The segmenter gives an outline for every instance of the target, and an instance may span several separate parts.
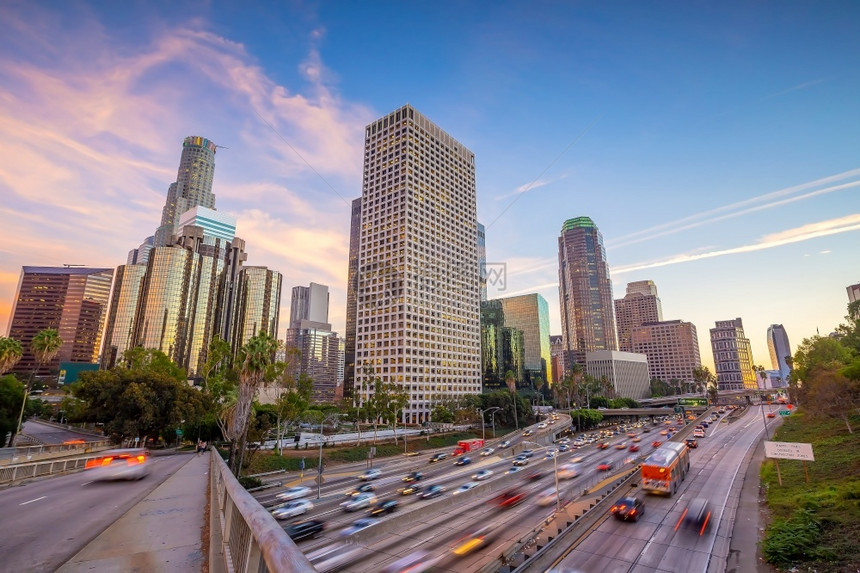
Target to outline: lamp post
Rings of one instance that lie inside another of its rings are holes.
[[[558,455],[558,451],[553,455],[554,470],[554,474],[556,494],[556,513],[560,512],[561,505],[560,502],[560,495],[558,477],[557,459]],[[536,448],[537,451],[543,450],[547,450],[549,448],[546,446],[542,446],[536,442],[528,441],[523,441],[522,444],[532,444],[539,447]]]
[[[479,408],[477,409],[480,415],[482,423],[482,440],[486,441],[485,440],[485,421],[484,414],[490,412],[494,412],[501,409],[500,407],[493,407],[484,410]],[[494,417],[493,420],[493,438],[495,438]]]
[[[494,440],[496,438],[495,423],[494,417],[497,412],[502,410],[502,408],[500,407],[495,407],[488,409],[487,412],[491,413],[491,417],[493,436]]]

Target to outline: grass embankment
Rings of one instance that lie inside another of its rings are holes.
[[[762,542],[762,550],[766,560],[782,570],[830,572],[856,572],[860,566],[860,415],[851,420],[853,434],[849,433],[844,422],[837,420],[813,419],[796,410],[776,432],[773,441],[811,443],[816,461],[805,463],[810,478],[807,484],[802,461],[778,459],[783,486],[779,485],[775,460],[767,459],[762,466],[761,475],[771,519]]]
[[[283,455],[278,455],[271,451],[262,451],[254,454],[248,467],[243,469],[243,473],[250,475],[278,470],[299,471],[301,467],[301,459],[305,457],[305,471],[317,468],[319,448],[303,449],[284,448]],[[452,447],[460,440],[479,438],[481,432],[458,432],[435,435],[409,437],[406,450],[413,452],[443,447]],[[324,466],[329,467],[334,464],[365,461],[373,444],[359,446],[337,447],[323,447]],[[397,444],[390,442],[377,444],[375,459],[404,455],[404,446],[401,438]],[[496,435],[501,436],[509,431],[500,429]]]

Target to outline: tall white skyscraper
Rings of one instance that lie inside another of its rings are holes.
[[[780,386],[787,386],[791,370],[788,364],[787,358],[792,356],[790,344],[784,327],[780,324],[771,324],[767,330],[767,342],[773,370],[779,370]]]
[[[407,423],[418,423],[429,420],[433,405],[444,398],[481,392],[478,246],[474,154],[408,104],[366,127],[357,289],[355,368],[355,394],[362,403],[372,395],[375,380],[398,385],[409,397],[402,419]]]
[[[309,286],[294,286],[292,292],[290,322],[290,328],[299,328],[301,321],[310,321],[318,323],[328,323],[329,303],[330,298],[328,286],[311,282]]]

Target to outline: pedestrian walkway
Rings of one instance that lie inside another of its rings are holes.
[[[203,533],[206,522],[207,494],[209,483],[209,455],[188,455],[188,462],[57,570],[63,573],[118,571],[127,572],[168,573],[198,573],[203,570],[204,560]]]

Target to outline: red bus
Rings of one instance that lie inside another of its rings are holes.
[[[657,493],[665,493],[671,496],[675,493],[688,472],[690,467],[689,450],[684,443],[667,442],[649,455],[642,464],[641,485],[641,490]]]

